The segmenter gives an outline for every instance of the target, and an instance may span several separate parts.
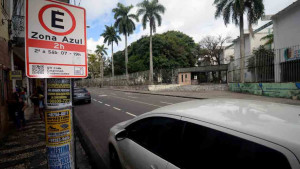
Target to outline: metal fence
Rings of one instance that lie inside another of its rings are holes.
[[[290,47],[281,49],[271,50],[266,49],[260,50],[255,50],[252,55],[246,56],[244,59],[244,78],[246,83],[274,82],[300,82],[300,50],[299,46]],[[239,58],[229,63],[228,76],[228,82],[234,82],[232,83],[240,82],[241,63],[241,59]]]

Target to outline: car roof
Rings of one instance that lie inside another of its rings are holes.
[[[183,117],[190,118],[221,126],[251,135],[276,143],[287,148],[296,154],[297,157],[300,158],[300,106],[289,105],[277,103],[249,100],[227,99],[207,99],[203,100],[196,100],[172,105],[157,109],[149,113],[160,113],[166,114],[179,115]]]

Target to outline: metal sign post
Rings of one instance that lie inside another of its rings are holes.
[[[73,82],[70,78],[86,78],[88,73],[87,63],[86,24],[86,10],[83,8],[52,0],[26,0],[26,29],[25,33],[26,65],[26,75],[30,78],[46,78],[45,89],[45,115],[46,141],[48,161],[48,168],[55,168],[74,169],[76,164],[75,151],[75,143],[73,121],[74,110],[72,106]]]

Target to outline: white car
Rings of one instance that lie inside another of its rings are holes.
[[[111,163],[114,168],[135,169],[176,169],[180,168],[185,169],[300,169],[300,107],[291,105],[257,101],[226,99],[209,99],[181,103],[164,107],[142,115],[134,119],[116,125],[111,129],[109,139],[109,146]]]

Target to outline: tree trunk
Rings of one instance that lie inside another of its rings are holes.
[[[153,60],[152,45],[152,28],[150,24],[150,65],[149,80],[150,84],[153,84]]]
[[[128,71],[128,56],[127,41],[127,33],[125,33],[125,62],[126,76],[127,82],[129,82]]]
[[[114,56],[113,49],[113,42],[112,44],[112,77],[114,77],[114,59],[113,54]]]
[[[244,21],[243,14],[241,14],[240,19],[240,83],[244,83],[244,67],[245,51],[245,45],[244,30]]]

